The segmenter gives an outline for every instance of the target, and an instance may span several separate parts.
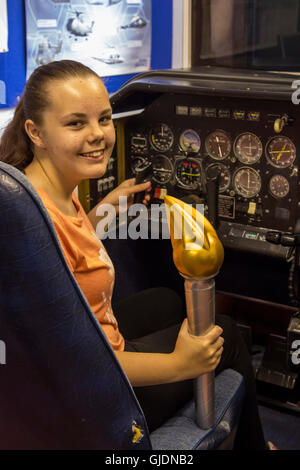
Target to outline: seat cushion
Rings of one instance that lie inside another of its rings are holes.
[[[170,419],[161,427],[153,432],[150,437],[152,444],[153,450],[209,450],[218,448],[222,443],[232,432],[238,421],[239,415],[244,394],[244,379],[239,373],[231,369],[227,369],[218,375],[215,380],[215,424],[213,428],[207,430],[203,430],[199,428],[195,421],[195,405],[193,400],[188,403],[174,416]]]

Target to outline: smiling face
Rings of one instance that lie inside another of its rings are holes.
[[[93,75],[80,78],[76,77],[66,80],[52,81],[47,88],[48,97],[50,104],[43,113],[41,125],[30,128],[29,134],[35,145],[34,154],[41,162],[51,180],[63,185],[67,188],[74,187],[84,179],[102,177],[106,171],[107,165],[112,152],[115,141],[115,132],[112,117],[112,112],[107,91],[100,79]]]

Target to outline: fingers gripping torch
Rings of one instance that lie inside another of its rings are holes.
[[[214,279],[223,262],[224,256],[223,247],[213,227],[201,213],[191,206],[176,198],[169,196],[164,197],[173,251],[173,257],[174,263],[179,272],[184,278],[186,302],[189,331],[192,335],[198,336],[206,333],[215,324],[215,284]],[[214,372],[208,372],[195,379],[195,386],[194,390],[196,411],[196,421],[200,428],[207,429],[213,426],[214,422]]]

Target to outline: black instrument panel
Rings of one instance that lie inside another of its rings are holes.
[[[220,171],[219,198],[218,211],[222,241],[234,247],[242,247],[243,243],[257,251],[255,242],[265,241],[266,230],[275,230],[293,232],[298,216],[299,186],[297,150],[300,144],[297,128],[297,107],[290,102],[265,99],[253,99],[185,94],[164,93],[157,98],[139,115],[128,120],[125,131],[126,177],[132,177],[151,162],[152,174],[153,197],[156,202],[162,201],[165,193],[181,198],[191,195],[195,195],[205,199],[207,170],[212,167],[218,167]],[[274,122],[284,116],[285,124],[281,132],[275,133]],[[281,247],[268,247],[271,255],[283,256]]]

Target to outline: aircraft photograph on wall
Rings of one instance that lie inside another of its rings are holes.
[[[25,0],[26,12],[27,70],[27,79],[32,72],[37,67],[55,60],[68,59],[80,61],[88,66],[101,76],[110,76],[142,72],[150,69],[151,63],[151,0]]]

